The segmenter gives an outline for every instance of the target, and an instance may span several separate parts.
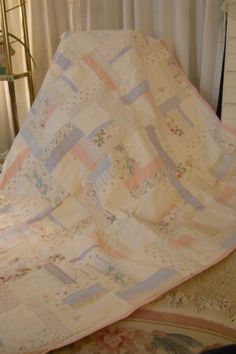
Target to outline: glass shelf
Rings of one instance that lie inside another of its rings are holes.
[[[21,73],[5,74],[0,74],[0,81],[14,81],[14,80],[30,76],[31,75],[30,72],[23,72]]]

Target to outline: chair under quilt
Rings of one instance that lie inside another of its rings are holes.
[[[217,263],[234,251],[236,242],[236,131],[222,124],[186,78],[162,42],[133,31],[96,31],[92,32],[69,32],[64,34],[41,89],[20,132],[14,142],[0,177],[0,354],[16,354],[43,353],[75,341],[97,330],[128,316],[137,309]]]

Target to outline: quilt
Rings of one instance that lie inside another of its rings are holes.
[[[0,178],[0,354],[44,353],[82,338],[129,315],[142,306],[160,297],[178,285],[207,269],[232,253],[236,244],[236,132],[220,123],[214,113],[191,85],[162,42],[133,31],[96,31],[92,32],[69,32],[64,34],[41,89],[22,128],[9,153]]]

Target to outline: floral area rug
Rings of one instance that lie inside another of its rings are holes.
[[[236,343],[236,274],[234,270],[236,263],[236,253],[234,252],[231,256],[213,267],[167,293],[163,298],[146,305],[127,318],[105,328],[67,347],[50,352],[50,354],[142,354],[148,353],[153,354],[192,354]]]

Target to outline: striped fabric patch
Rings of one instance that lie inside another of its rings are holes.
[[[46,271],[47,271],[57,278],[60,281],[65,284],[72,284],[77,282],[73,279],[67,274],[54,264],[50,263],[44,267]]]

